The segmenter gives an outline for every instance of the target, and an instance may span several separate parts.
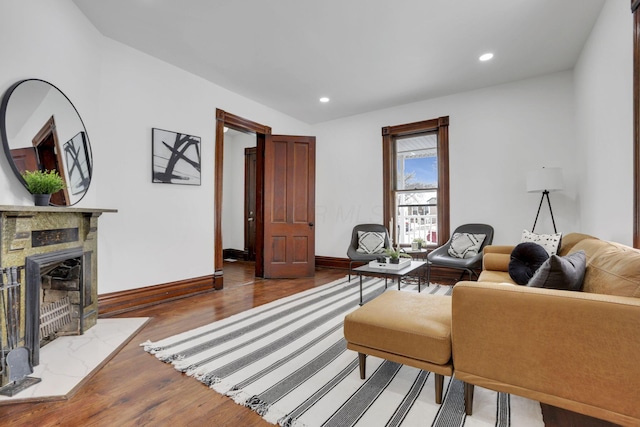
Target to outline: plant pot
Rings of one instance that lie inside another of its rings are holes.
[[[390,258],[390,263],[393,264],[399,264],[399,258]]]
[[[33,194],[33,195],[35,206],[49,206],[50,198],[51,198],[51,194]]]

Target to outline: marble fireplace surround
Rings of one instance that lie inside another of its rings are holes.
[[[97,246],[98,218],[104,213],[116,213],[116,209],[71,208],[67,207],[6,206],[0,205],[0,266],[4,268],[16,266],[20,269],[20,343],[30,350],[32,363],[35,367],[39,361],[39,339],[35,322],[39,322],[39,312],[32,314],[39,305],[35,295],[39,286],[32,283],[40,278],[40,267],[66,259],[77,258],[82,259],[83,279],[86,289],[82,296],[82,306],[80,312],[80,333],[82,334],[97,323],[98,315]],[[4,321],[0,333],[6,336]],[[28,317],[27,310],[31,313]]]

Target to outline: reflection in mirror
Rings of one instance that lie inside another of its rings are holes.
[[[68,98],[55,86],[42,80],[30,79],[18,82],[9,88],[3,97],[0,112],[0,133],[5,153],[14,172],[20,181],[25,184],[20,174],[26,170],[56,170],[67,184],[67,188],[52,195],[50,204],[62,206],[74,205],[82,199],[89,187],[92,171],[92,155],[87,132],[77,111]]]
[[[224,139],[223,197],[222,227],[224,231],[223,236],[223,250],[225,258],[235,258],[255,260],[255,232],[254,209],[250,208],[252,201],[255,205],[255,183],[247,182],[252,175],[255,182],[255,173],[251,174],[247,169],[247,162],[249,154],[245,151],[249,148],[254,148],[254,158],[257,141],[255,133],[244,133],[233,129],[229,129],[225,132]]]

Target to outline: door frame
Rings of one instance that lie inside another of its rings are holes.
[[[66,176],[64,162],[62,156],[63,151],[61,150],[54,116],[51,116],[36,134],[32,140],[32,144],[36,151],[39,164],[43,170],[56,170],[66,184]],[[51,203],[55,206],[69,206],[69,200],[68,187],[67,187],[52,195]],[[42,152],[44,142],[51,137],[53,147],[55,152],[53,159],[54,164],[47,165],[43,159]]]
[[[224,280],[223,273],[223,245],[222,226],[224,141],[224,128],[228,127],[241,132],[251,132],[256,134],[257,159],[256,170],[256,268],[255,275],[259,277],[263,276],[263,243],[264,239],[263,226],[262,194],[264,174],[264,147],[265,135],[270,134],[272,128],[216,108],[216,134],[214,168],[214,258],[214,289],[223,289]]]

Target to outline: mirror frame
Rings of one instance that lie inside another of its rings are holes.
[[[3,95],[0,105],[0,139],[2,140],[3,150],[13,172],[23,186],[27,188],[26,183],[15,163],[11,154],[11,149],[7,133],[6,124],[6,116],[9,102],[15,90],[22,84],[33,81],[43,83],[58,91],[68,103],[76,114],[82,127],[81,132],[84,132],[84,140],[89,148],[87,154],[89,165],[89,183],[87,187],[80,197],[74,203],[70,203],[66,205],[50,205],[63,207],[72,206],[80,202],[85,196],[89,190],[91,183],[91,178],[93,175],[93,156],[89,136],[81,116],[73,103],[58,87],[47,81],[41,79],[31,78],[21,80],[15,83],[8,88]]]

